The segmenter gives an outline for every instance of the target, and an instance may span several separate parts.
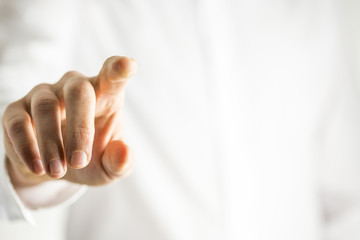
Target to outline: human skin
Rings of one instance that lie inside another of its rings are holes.
[[[135,60],[125,57],[112,56],[105,61],[98,75],[90,78],[73,71],[66,73],[56,84],[41,84],[36,86],[24,97],[8,105],[3,115],[2,122],[6,155],[6,164],[10,178],[15,188],[22,188],[61,178],[72,182],[89,185],[101,185],[110,183],[129,174],[134,164],[134,158],[131,150],[123,141],[123,121],[122,117],[125,89],[129,79],[136,73],[137,67]]]

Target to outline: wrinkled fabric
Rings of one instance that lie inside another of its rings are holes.
[[[124,0],[80,1],[3,1],[8,10],[2,17],[1,26],[8,33],[1,38],[0,88],[2,105],[22,96],[40,82],[56,82],[65,71],[74,69],[90,76],[96,74],[104,60],[111,55],[122,55],[134,58],[138,64],[138,72],[126,89],[125,124],[125,141],[135,150],[136,168],[131,176],[112,185],[100,188],[92,188],[71,207],[67,230],[67,239],[247,239],[251,240],[326,239],[358,239],[360,219],[360,148],[359,35],[359,4],[355,1],[296,1],[282,0],[230,1],[201,0],[165,1]],[[19,201],[5,202],[2,209],[19,208]],[[56,187],[47,194],[57,194]],[[49,202],[45,206],[58,204]]]

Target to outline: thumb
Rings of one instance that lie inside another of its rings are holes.
[[[105,173],[109,178],[111,180],[113,180],[124,177],[131,173],[134,166],[134,156],[132,151],[123,141],[119,140],[114,140],[108,144],[103,155],[101,159],[101,164]]]
[[[127,57],[113,56],[105,61],[98,75],[95,79],[94,86],[96,90],[96,94],[116,95],[122,92],[125,88],[129,79],[136,73],[137,67],[137,63],[132,59]]]

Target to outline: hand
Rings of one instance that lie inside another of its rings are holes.
[[[109,183],[128,174],[133,165],[133,155],[129,147],[123,142],[122,115],[125,88],[130,77],[135,74],[137,67],[136,63],[129,58],[113,56],[106,60],[98,76],[89,78],[77,72],[67,72],[56,84],[42,84],[37,86],[21,99],[10,104],[5,111],[2,123],[4,131],[7,166],[13,184],[18,187],[32,185],[54,179],[63,178],[72,182],[90,185],[100,185]]]

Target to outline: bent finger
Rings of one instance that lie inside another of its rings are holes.
[[[65,146],[66,152],[66,157],[70,166],[74,168],[82,168],[87,165],[91,158],[92,148],[95,130],[94,129],[94,122],[96,98],[94,90],[87,78],[80,76],[65,83],[63,92],[66,112],[66,142]]]
[[[30,108],[35,127],[38,144],[43,164],[48,175],[54,178],[61,178],[66,172],[66,164],[64,155],[63,142],[61,131],[61,116],[60,103],[56,95],[53,93],[48,85],[43,85],[38,88],[31,96]]]
[[[30,171],[37,175],[42,175],[45,173],[41,159],[31,119],[29,115],[24,108],[18,101],[8,107],[4,114],[3,125],[5,134],[8,138],[17,156],[27,167]]]

